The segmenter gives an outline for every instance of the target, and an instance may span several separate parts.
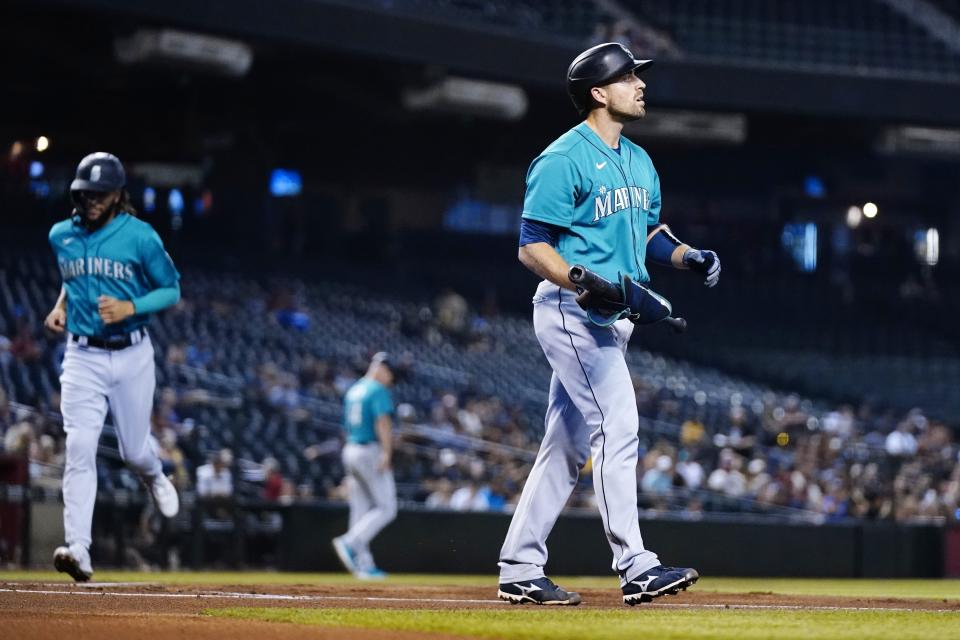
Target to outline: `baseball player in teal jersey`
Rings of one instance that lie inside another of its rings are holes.
[[[125,188],[124,167],[114,155],[99,152],[82,159],[70,191],[76,208],[70,218],[53,225],[48,237],[64,282],[59,298],[44,325],[54,333],[68,333],[61,377],[61,408],[66,436],[66,456],[63,483],[65,546],[55,549],[54,566],[79,581],[89,580],[93,572],[89,551],[93,511],[97,491],[96,450],[108,407],[112,413],[123,459],[143,478],[159,511],[167,518],[177,515],[180,503],[174,486],[162,473],[161,463],[150,437],[150,421],[156,380],[153,347],[146,329],[151,314],[177,303],[180,294],[179,274],[153,227],[137,218]]]
[[[344,425],[346,441],[342,457],[349,489],[349,530],[331,542],[343,565],[357,577],[363,579],[379,579],[385,577],[385,573],[377,568],[369,548],[370,541],[397,516],[397,503],[395,483],[391,468],[392,452],[392,430],[394,406],[389,388],[395,380],[388,353],[380,352],[373,357],[366,375],[350,387],[344,398]]]
[[[661,201],[659,177],[646,151],[621,135],[624,124],[645,116],[644,83],[637,74],[652,62],[637,59],[621,44],[609,43],[590,48],[575,59],[567,72],[568,93],[584,120],[551,144],[530,164],[521,225],[519,260],[543,279],[532,302],[535,333],[553,370],[542,445],[523,490],[500,554],[499,598],[515,603],[579,605],[580,595],[560,588],[545,576],[546,539],[578,480],[579,469],[592,457],[593,481],[602,522],[613,556],[612,568],[619,574],[624,603],[632,605],[687,588],[700,577],[694,569],[663,566],[655,553],[645,547],[640,533],[637,502],[638,411],[625,353],[634,325],[662,320],[670,314],[669,303],[641,285],[649,281],[646,260],[701,273],[708,287],[716,284],[721,267],[715,253],[696,249],[678,241],[660,221]],[[568,277],[569,266],[579,264],[621,287],[623,307],[611,313],[580,295]]]

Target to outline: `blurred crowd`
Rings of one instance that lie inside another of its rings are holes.
[[[670,511],[694,519],[709,511],[797,513],[823,521],[856,518],[906,520],[960,519],[960,461],[955,431],[915,409],[905,414],[877,410],[868,404],[822,409],[796,396],[771,392],[747,404],[735,393],[726,409],[709,411],[705,397],[683,398],[638,376],[634,382],[642,422],[640,461],[637,478],[642,506],[653,513]],[[321,479],[280,462],[281,454],[267,449],[256,459],[236,456],[229,447],[205,448],[199,435],[206,427],[195,419],[197,406],[280,414],[294,426],[312,421],[316,401],[338,409],[343,392],[362,374],[365,361],[303,355],[295,360],[261,360],[240,394],[217,394],[201,387],[170,383],[159,387],[151,429],[165,468],[179,488],[215,503],[240,497],[283,504],[319,498],[343,499],[345,492],[339,481],[339,439],[334,419],[325,437],[297,444],[296,457],[306,465],[314,462],[332,473]],[[436,388],[431,398],[398,396],[395,470],[402,499],[440,510],[509,510],[516,502],[535,455],[543,423],[527,409],[488,395]],[[54,390],[42,406],[12,408],[0,385],[0,445],[4,454],[29,457],[32,483],[56,490],[64,460],[64,439],[58,416],[59,395]],[[423,313],[417,329],[427,341],[446,341],[465,350],[487,349],[491,339],[484,316],[471,310],[464,297],[447,289]],[[0,337],[0,366],[59,357],[58,344],[23,322],[12,338]],[[167,364],[203,370],[218,358],[218,351],[203,335],[158,349],[158,355]],[[309,307],[283,294],[258,308],[287,331],[303,331],[310,322]],[[595,505],[588,462],[568,507],[590,509]],[[130,482],[101,473],[101,486]],[[172,313],[183,313],[192,303],[188,298]],[[415,361],[402,365],[416,372]]]
[[[757,504],[799,509],[817,514],[824,520],[854,518],[917,521],[941,518],[950,521],[960,519],[960,454],[954,433],[945,423],[929,420],[919,408],[902,415],[891,411],[876,412],[866,403],[857,408],[845,404],[824,412],[812,412],[795,396],[770,394],[750,408],[733,402],[727,416],[718,423],[708,424],[695,418],[682,422],[678,442],[659,440],[644,453],[640,481],[645,497],[654,508],[663,508],[672,494],[707,489],[707,495],[718,494],[733,499],[747,499]],[[672,407],[657,402],[650,389],[637,389],[642,414],[646,404],[652,416],[668,418]],[[701,510],[686,504],[687,513]],[[702,496],[692,496],[691,502],[701,502]]]

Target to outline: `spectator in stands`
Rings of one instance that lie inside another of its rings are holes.
[[[916,439],[913,434],[913,422],[904,419],[887,437],[885,443],[885,451],[891,456],[900,458],[913,457],[917,452],[918,445]]]
[[[267,456],[261,463],[263,468],[264,476],[264,488],[262,494],[263,499],[267,501],[278,501],[283,493],[284,485],[284,478],[279,468],[279,464],[277,460],[271,456]]]
[[[641,481],[641,488],[645,493],[654,494],[665,494],[671,491],[673,484],[673,461],[669,455],[658,455],[655,464],[645,472]]]
[[[707,483],[708,488],[714,491],[721,492],[730,497],[742,497],[747,491],[747,479],[741,471],[742,465],[742,458],[730,449],[724,449],[720,452],[719,465],[709,476]]]
[[[164,474],[168,476],[179,491],[188,488],[190,483],[190,476],[185,456],[178,443],[177,433],[172,427],[164,426],[155,419],[152,426],[152,434],[155,439]]]
[[[31,443],[29,456],[30,460],[29,470],[31,485],[57,490],[61,487],[62,470],[64,462],[64,454],[62,446],[59,446],[54,437],[48,434],[43,434],[38,439],[34,439]]]
[[[40,360],[42,353],[41,348],[35,338],[32,326],[28,318],[22,316],[17,319],[17,329],[13,339],[10,345],[10,352],[13,357],[18,360],[25,363],[34,363]]]
[[[189,345],[186,350],[185,356],[187,365],[192,367],[201,368],[206,368],[214,360],[214,355],[208,339],[202,338],[194,344]]]
[[[747,464],[747,494],[756,499],[764,490],[771,481],[771,476],[766,472],[767,464],[765,460],[761,458],[754,458]]]
[[[453,493],[450,499],[449,508],[458,511],[484,511],[489,510],[490,506],[485,493],[477,481],[470,479]]]
[[[197,480],[196,484],[198,496],[204,498],[231,498],[234,493],[233,481],[231,468],[233,463],[233,456],[230,449],[224,448],[219,451],[210,458],[210,462],[197,468]]]
[[[742,406],[736,404],[731,406],[729,414],[729,426],[726,432],[726,445],[741,455],[749,455],[756,444],[756,438],[754,428],[750,423],[746,409]]]
[[[17,415],[17,421],[6,432],[4,436],[4,450],[8,455],[26,457],[28,456],[36,436],[34,426],[29,415]]]
[[[176,366],[186,364],[187,360],[187,344],[180,342],[176,343],[172,343],[167,347],[165,361],[168,366]]]
[[[686,449],[682,449],[678,455],[678,461],[676,465],[676,471],[686,488],[693,490],[699,489],[703,483],[705,478],[705,472],[702,465],[691,457],[690,452]]]
[[[827,413],[824,417],[822,421],[823,428],[825,432],[836,435],[845,440],[853,436],[855,428],[855,415],[853,409],[850,405],[842,405],[841,407]]]
[[[690,417],[682,423],[680,430],[680,443],[684,446],[695,447],[706,443],[706,428],[700,417]]]
[[[449,479],[441,477],[435,481],[428,481],[429,485],[432,489],[427,497],[425,501],[425,507],[432,509],[442,509],[449,508],[451,499],[453,492],[453,485]]]
[[[447,286],[434,301],[434,315],[438,328],[447,335],[458,340],[465,339],[468,327],[469,307],[465,298]]]

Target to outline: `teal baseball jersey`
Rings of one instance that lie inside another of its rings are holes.
[[[149,322],[149,314],[138,313],[122,322],[107,325],[102,322],[98,310],[98,297],[102,295],[132,302],[158,288],[177,287],[180,276],[156,231],[147,223],[125,213],[120,213],[102,228],[89,232],[69,218],[56,224],[50,229],[49,240],[55,254],[67,296],[67,330],[76,335],[106,337],[131,332]]]
[[[373,379],[364,377],[352,385],[347,391],[344,401],[344,427],[346,431],[348,443],[365,444],[378,441],[375,428],[376,422],[381,416],[393,414],[394,406],[391,394],[387,387]]]
[[[645,261],[648,227],[659,224],[661,203],[659,178],[647,153],[625,137],[621,137],[619,152],[608,147],[586,123],[581,123],[564,134],[550,145],[532,162],[527,174],[523,217],[563,227],[556,249],[569,265],[580,264],[615,283],[619,274],[628,274],[637,282],[649,282]]]

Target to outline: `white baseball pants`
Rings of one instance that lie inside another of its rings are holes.
[[[65,540],[68,545],[80,544],[88,548],[91,543],[92,520],[97,491],[96,457],[99,439],[109,407],[118,436],[121,456],[127,464],[144,477],[150,478],[162,473],[161,463],[150,435],[151,416],[156,379],[153,347],[148,335],[126,349],[113,351],[80,346],[68,337],[61,377],[61,408],[66,436],[66,457],[63,484]]]
[[[639,420],[634,390],[624,355],[634,326],[625,318],[606,328],[591,324],[575,300],[575,294],[544,280],[534,296],[534,330],[553,372],[545,421],[546,431],[533,467],[523,489],[500,554],[500,583],[541,579],[547,559],[546,540],[577,482],[580,469],[591,455],[593,483],[602,522],[613,556],[612,568],[620,575],[622,585],[660,563],[655,553],[645,549],[639,527],[637,499],[638,430]]]

